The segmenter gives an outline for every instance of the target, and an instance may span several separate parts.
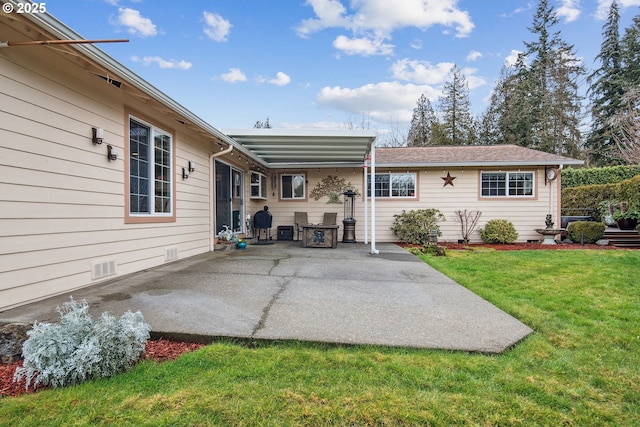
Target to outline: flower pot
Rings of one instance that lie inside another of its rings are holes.
[[[246,241],[239,241],[236,245],[237,249],[243,250],[244,249],[245,249],[247,245]]]
[[[617,220],[617,224],[619,229],[622,230],[635,230],[638,224],[638,220],[634,218],[622,218]]]

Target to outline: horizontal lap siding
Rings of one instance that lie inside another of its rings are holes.
[[[519,235],[518,241],[535,240],[540,238],[533,228],[544,228],[545,215],[549,212],[549,187],[544,184],[543,171],[534,168],[525,170],[534,172],[537,179],[537,197],[533,199],[506,198],[498,199],[481,199],[478,192],[479,180],[479,173],[477,169],[456,169],[446,170],[422,170],[418,172],[419,189],[418,190],[419,198],[414,200],[410,199],[376,199],[376,241],[398,241],[397,237],[390,231],[395,215],[405,210],[427,209],[432,208],[440,210],[445,217],[445,221],[441,222],[439,226],[442,233],[441,240],[455,242],[462,238],[461,225],[456,211],[480,211],[481,215],[476,230],[471,236],[471,242],[480,242],[479,230],[491,219],[506,219],[512,222]],[[443,178],[448,172],[454,178],[453,185],[444,186]],[[395,172],[402,173],[407,169]]]
[[[35,57],[18,56],[18,50],[0,56],[0,310],[100,282],[91,278],[92,262],[115,260],[118,276],[157,266],[165,262],[165,249],[177,247],[179,259],[207,251],[209,247],[209,177],[208,158],[211,148],[203,136],[191,131],[166,114],[157,113],[147,105],[89,73],[82,71],[48,51],[38,50],[56,64],[41,62]],[[172,223],[124,224],[124,190],[125,108],[130,108],[175,133],[176,221]],[[105,129],[105,143],[97,146],[91,142],[91,126]],[[106,144],[114,145],[119,155],[116,161],[106,159]],[[182,167],[187,167],[190,160],[196,167],[187,180],[182,180]],[[37,50],[22,51],[24,55]]]

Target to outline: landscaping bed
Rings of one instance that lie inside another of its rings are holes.
[[[555,245],[551,245],[539,243],[527,243],[497,244],[475,243],[465,245],[460,243],[444,242],[438,242],[438,246],[440,246],[450,250],[472,250],[476,248],[484,248],[498,250],[576,250],[587,249],[612,250],[629,249],[617,247],[611,245],[603,246],[592,244],[586,244],[582,245],[578,244],[559,243]],[[423,245],[412,244],[397,242],[398,245],[402,247],[420,247]]]
[[[204,344],[190,343],[160,339],[158,340],[150,340],[146,343],[145,352],[141,359],[149,359],[159,363],[162,362],[175,359],[186,352],[194,351],[204,346]],[[46,388],[41,386],[36,388],[31,387],[28,389],[25,388],[25,380],[18,382],[13,382],[14,373],[17,368],[22,365],[22,361],[9,364],[0,364],[0,398],[7,396],[16,396],[27,393],[31,393]]]

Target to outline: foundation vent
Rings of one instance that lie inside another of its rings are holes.
[[[165,249],[165,262],[173,261],[178,259],[178,249],[176,248],[167,248],[169,249]]]
[[[108,261],[92,263],[92,280],[95,280],[110,276],[116,275],[116,263],[113,259]]]

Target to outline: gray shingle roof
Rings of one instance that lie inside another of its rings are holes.
[[[420,147],[376,148],[376,165],[407,167],[408,166],[422,166],[426,167],[433,166],[514,166],[521,165],[525,166],[564,165],[581,165],[584,161],[531,149],[515,145],[494,145],[490,146],[442,146]]]

